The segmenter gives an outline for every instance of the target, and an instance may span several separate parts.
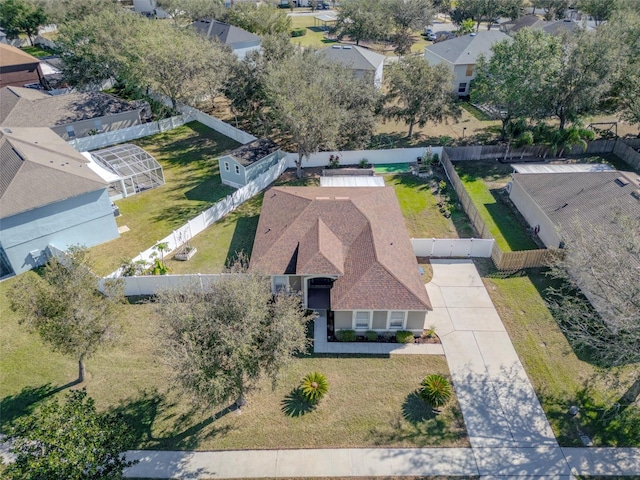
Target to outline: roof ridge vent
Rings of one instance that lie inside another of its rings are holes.
[[[626,186],[630,183],[628,179],[623,176],[622,176],[615,178],[615,181],[618,185],[622,187]]]

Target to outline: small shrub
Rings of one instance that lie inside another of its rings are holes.
[[[329,161],[328,168],[333,169],[339,168],[340,156],[331,154],[329,158]]]
[[[318,403],[326,394],[329,388],[328,382],[326,378],[322,373],[314,372],[305,376],[300,387],[300,391],[304,397],[309,403],[314,404]]]
[[[366,158],[363,158],[359,163],[359,168],[365,169],[363,168],[369,168],[370,166],[370,164]]]
[[[439,182],[438,187],[438,188],[440,192],[444,192],[445,191],[447,187],[447,183],[443,180]]]
[[[424,378],[424,379],[421,383],[419,394],[422,399],[433,408],[438,408],[446,404],[452,396],[452,389],[448,380],[442,376],[437,374],[431,374]]]
[[[291,30],[290,35],[292,37],[298,37],[306,35],[306,28],[301,28],[303,27],[299,28],[295,28]]]
[[[343,342],[355,342],[356,340],[356,332],[353,330],[338,330],[335,334],[338,341]]]
[[[438,153],[433,153],[432,158],[431,156],[431,160],[430,164],[434,166],[439,164],[439,157]]]
[[[400,331],[396,332],[396,339],[398,343],[414,343],[415,339],[413,333],[410,331]]]
[[[435,326],[432,325],[427,329],[424,331],[424,336],[427,338],[435,338],[436,335],[435,330]]]
[[[378,337],[378,333],[370,330],[366,332],[365,336],[368,342],[369,341],[377,341]]]

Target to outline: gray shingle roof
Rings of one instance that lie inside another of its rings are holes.
[[[609,226],[613,211],[618,208],[627,214],[640,216],[640,201],[633,196],[632,192],[639,190],[640,178],[638,174],[613,170],[600,172],[570,173],[513,174],[514,182],[518,182],[557,227],[565,240],[570,240],[575,233],[576,222],[584,228],[594,225]],[[616,181],[620,177],[626,178],[628,182],[625,186]]]
[[[384,62],[385,56],[361,47],[353,45],[333,45],[317,52],[328,60],[341,63],[347,67],[357,70],[365,70],[376,71],[379,66]]]
[[[339,275],[331,290],[331,305],[334,310],[376,309],[421,310],[431,309],[430,301],[419,273],[415,256],[393,187],[351,188],[293,187],[272,187],[265,194],[251,257],[250,269],[270,275],[294,274],[301,275]]]
[[[214,20],[206,19],[201,20],[193,23],[192,27],[200,34],[208,37],[215,38],[224,44],[232,46],[242,43],[247,43],[252,42],[256,44],[259,44],[261,40],[259,36],[240,28]]]
[[[491,54],[491,46],[495,43],[508,39],[510,40],[510,37],[504,33],[496,30],[482,31],[473,34],[465,35],[431,45],[425,48],[425,49],[446,61],[454,65],[461,65],[476,64],[480,54],[484,54],[488,59]]]
[[[248,166],[279,150],[279,146],[271,140],[266,138],[263,138],[252,141],[233,150],[224,156],[230,156],[239,163],[244,166]]]
[[[110,95],[99,92],[72,93],[52,96],[36,90],[11,86],[0,89],[0,126],[17,127],[50,127],[69,124],[79,121],[111,115],[127,111],[138,110],[143,107],[133,102],[129,102]]]
[[[88,161],[49,128],[0,128],[0,219],[79,195],[105,188],[107,184],[87,166]]]

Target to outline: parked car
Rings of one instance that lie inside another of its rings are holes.
[[[424,31],[424,35],[427,36],[436,33],[429,27],[425,27]]]

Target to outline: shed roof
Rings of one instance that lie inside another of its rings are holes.
[[[593,172],[513,174],[514,182],[519,183],[531,198],[558,228],[565,240],[570,240],[575,234],[576,223],[586,228],[597,225],[604,226],[610,225],[613,210],[620,209],[630,215],[640,216],[640,200],[633,195],[640,189],[640,176],[634,173],[613,170],[609,171]]]
[[[192,27],[200,34],[211,38],[215,38],[224,44],[232,46],[239,43],[252,42],[260,43],[260,37],[241,28],[214,20],[208,19],[202,19],[192,24]]]
[[[328,60],[338,62],[350,68],[357,70],[367,70],[376,71],[379,66],[384,62],[385,56],[361,47],[353,45],[332,45],[319,51],[319,54],[323,56]]]
[[[300,275],[338,275],[331,290],[331,306],[336,310],[374,309],[423,310],[431,309],[430,301],[423,283],[396,196],[393,187],[362,188],[272,187],[265,194],[250,263],[251,270],[271,275],[293,274]]]
[[[226,155],[231,157],[236,161],[245,167],[253,164],[275,152],[281,148],[274,142],[266,137],[261,139],[257,139],[241,146],[233,150]]]
[[[22,65],[30,65],[39,63],[39,60],[35,57],[27,53],[20,49],[10,45],[2,43],[0,43],[0,67],[4,67]]]
[[[10,86],[0,89],[0,126],[19,127],[50,127],[69,124],[80,121],[107,116],[128,111],[138,110],[143,107],[135,102],[129,102],[101,92],[91,92],[71,93],[52,96],[37,90]]]
[[[461,65],[476,64],[479,56],[483,54],[487,57],[491,55],[491,46],[495,43],[512,38],[504,33],[497,30],[490,30],[470,34],[433,44],[424,49],[454,65]]]
[[[3,218],[106,187],[107,183],[88,167],[88,161],[49,128],[0,128],[0,218]]]

